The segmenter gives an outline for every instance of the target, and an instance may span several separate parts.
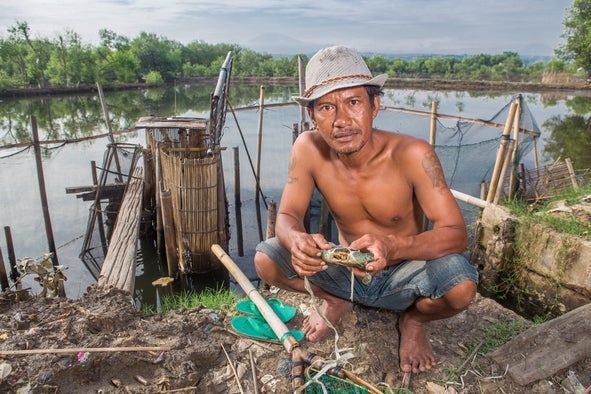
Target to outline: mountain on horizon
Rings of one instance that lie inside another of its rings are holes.
[[[299,54],[305,54],[311,56],[322,48],[336,44],[327,43],[323,44],[311,43],[296,39],[284,34],[266,32],[241,43],[242,46],[260,53],[269,54],[276,58],[281,57],[290,57]],[[381,56],[387,59],[395,58],[410,61],[423,57],[453,57],[458,59],[462,59],[474,55],[466,54],[419,53],[395,53],[364,51],[360,53],[366,57],[371,57],[375,55]],[[552,56],[525,54],[518,53],[526,65],[540,61],[547,62],[551,60]],[[507,52],[513,52],[508,50]]]
[[[324,44],[308,43],[291,37],[287,35],[269,32],[265,32],[249,40],[243,42],[242,45],[257,52],[270,54],[274,56],[292,56],[296,54],[312,54],[324,47],[331,45],[332,44]]]

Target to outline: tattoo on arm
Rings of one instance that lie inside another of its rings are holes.
[[[430,152],[425,155],[422,161],[422,165],[424,170],[428,176],[431,180],[433,187],[438,189],[442,189],[446,184],[443,172],[440,164],[434,152]]]
[[[287,183],[290,184],[295,183],[298,179],[298,178],[291,175],[291,172],[295,169],[296,165],[296,157],[295,152],[291,154],[290,159],[288,165],[288,174]]]

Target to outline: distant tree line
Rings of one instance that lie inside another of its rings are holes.
[[[298,77],[298,55],[306,63],[309,57],[303,54],[276,58],[269,54],[262,54],[235,44],[210,44],[200,41],[194,41],[186,45],[152,33],[143,32],[135,38],[131,39],[106,29],[99,30],[100,44],[96,46],[83,43],[79,34],[69,29],[53,38],[32,38],[28,22],[18,21],[7,29],[8,37],[0,39],[0,91],[10,89],[33,86],[44,88],[57,86],[74,87],[99,81],[104,85],[112,85],[143,82],[154,84],[169,82],[179,77],[199,77],[216,76],[229,50],[233,53],[232,76],[245,77]],[[365,59],[373,73],[387,73],[391,76],[400,77],[533,82],[539,82],[545,71],[560,72],[575,72],[578,67],[591,68],[591,49],[581,56],[582,51],[591,45],[576,44],[582,40],[580,33],[581,19],[589,22],[588,0],[575,0],[570,17],[565,20],[567,44],[556,51],[560,59],[553,59],[547,63],[537,62],[526,65],[517,53],[511,51],[496,55],[480,54],[461,58],[448,56],[434,57],[419,57],[412,60],[406,60],[375,55]],[[587,44],[591,40],[586,33]]]

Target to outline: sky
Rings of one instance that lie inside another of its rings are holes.
[[[499,54],[508,51],[525,55],[552,56],[554,50],[563,44],[564,20],[573,0],[307,0],[24,0],[1,0],[0,37],[8,37],[7,29],[18,21],[28,22],[33,38],[55,38],[69,29],[79,34],[84,43],[99,45],[99,30],[108,29],[132,39],[142,32],[150,33],[186,44],[196,41],[212,44],[225,43],[237,44],[256,51],[277,54],[312,53],[323,47],[331,45],[346,45],[365,53],[396,54],[437,54],[470,55],[482,53]]]

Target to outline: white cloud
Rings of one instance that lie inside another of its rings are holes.
[[[0,36],[6,36],[6,28],[15,24],[16,20],[28,22],[34,36],[52,37],[68,28],[78,33],[88,42],[98,43],[98,30],[106,28],[131,38],[143,31],[152,33],[185,43],[196,40],[212,43],[222,42],[244,44],[266,32],[281,34],[303,42],[310,46],[331,43],[347,44],[363,51],[392,52],[469,53],[499,53],[505,51],[514,51],[524,54],[534,49],[547,56],[559,45],[565,9],[571,6],[572,0],[363,0],[354,1],[318,0],[254,0],[246,1],[224,0],[208,0],[172,2],[157,0],[89,0],[85,1],[63,0],[3,0],[3,11],[0,17]]]

